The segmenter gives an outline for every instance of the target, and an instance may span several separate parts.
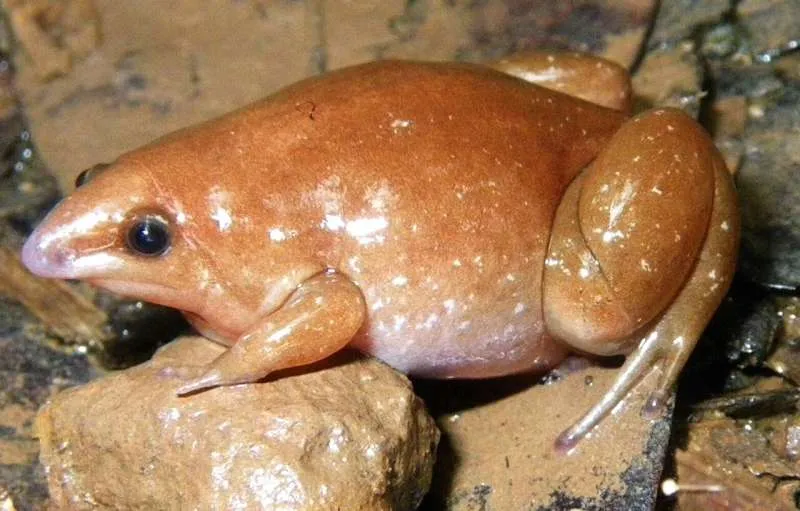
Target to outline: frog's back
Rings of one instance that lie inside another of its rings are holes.
[[[238,210],[250,212],[249,226],[256,225],[264,248],[308,235],[330,235],[319,254],[327,264],[349,275],[362,288],[370,310],[370,321],[354,344],[408,372],[436,376],[490,376],[548,364],[561,354],[559,348],[547,346],[541,316],[541,279],[550,225],[559,200],[567,184],[596,154],[622,122],[622,114],[553,92],[481,66],[380,61],[297,83],[262,102],[218,120],[163,139],[153,150],[196,154],[194,165],[204,170],[191,175],[196,187],[235,192]]]

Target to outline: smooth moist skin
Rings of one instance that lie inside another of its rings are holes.
[[[111,290],[182,309],[202,334],[231,347],[199,378],[185,382],[182,394],[213,386],[255,381],[276,370],[318,361],[348,345],[377,357],[411,375],[447,378],[484,378],[553,368],[572,349],[602,355],[632,352],[606,399],[561,439],[567,447],[584,435],[655,365],[665,371],[651,408],[659,410],[690,350],[730,284],[738,238],[738,217],[731,181],[708,135],[692,120],[677,110],[655,110],[627,120],[630,88],[626,73],[612,64],[586,56],[535,54],[496,65],[504,72],[482,66],[388,61],[361,65],[302,81],[260,102],[216,120],[169,135],[85,176],[77,190],[53,211],[26,243],[22,259],[34,273],[55,278],[84,279]],[[579,91],[592,69],[619,87],[615,93],[577,98],[554,90]]]

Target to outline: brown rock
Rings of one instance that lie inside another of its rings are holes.
[[[692,43],[685,42],[673,48],[658,49],[648,53],[643,59],[636,74],[632,77],[633,87],[635,94],[635,111],[642,111],[657,105],[679,108],[696,118],[699,113],[700,102],[703,96],[701,89],[702,71]]]
[[[98,19],[92,0],[74,0],[60,1],[38,0],[16,0],[6,2],[11,25],[26,55],[28,62],[34,69],[39,79],[46,80],[66,73],[70,70],[73,58],[86,57],[97,45],[100,37]]]
[[[407,380],[382,363],[348,354],[310,372],[289,374],[265,383],[215,389],[180,399],[174,394],[181,381],[168,369],[174,366],[193,374],[222,351],[219,347],[201,338],[183,338],[162,349],[150,362],[59,394],[40,413],[36,425],[42,444],[41,460],[47,468],[53,507],[60,509],[288,509],[397,510],[414,509],[429,487],[439,432]]]

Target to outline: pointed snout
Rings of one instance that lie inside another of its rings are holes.
[[[71,278],[65,275],[65,266],[64,262],[67,258],[63,250],[55,249],[42,240],[42,229],[36,229],[29,237],[24,244],[21,255],[22,261],[29,271],[41,277],[56,278]]]
[[[71,210],[66,200],[52,211],[28,238],[23,247],[21,255],[23,264],[33,273],[41,277],[65,279],[78,279],[90,277],[106,272],[119,264],[118,258],[112,256],[108,249],[112,244],[109,238],[111,223],[109,214],[100,209],[77,213]]]

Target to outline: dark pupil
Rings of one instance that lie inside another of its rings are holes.
[[[128,243],[131,249],[143,255],[150,256],[155,256],[163,254],[169,248],[170,238],[168,228],[162,220],[150,217],[139,221],[134,224],[129,232],[128,239]]]

